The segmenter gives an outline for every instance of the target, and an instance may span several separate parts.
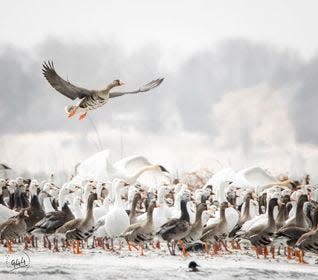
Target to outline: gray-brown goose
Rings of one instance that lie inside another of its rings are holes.
[[[148,91],[158,86],[162,83],[163,79],[159,79],[152,81],[148,83],[136,90],[132,91],[111,92],[112,88],[123,85],[125,83],[119,80],[115,80],[111,83],[105,88],[100,90],[89,90],[84,88],[78,87],[63,79],[56,73],[53,62],[43,62],[43,74],[52,87],[65,96],[73,100],[79,98],[80,100],[77,105],[68,106],[66,110],[67,110],[68,116],[70,117],[77,113],[82,113],[80,119],[85,118],[88,111],[96,109],[102,106],[108,102],[110,98],[113,98],[128,94],[135,94]]]
[[[318,254],[318,207],[317,207],[314,212],[314,216],[312,229],[308,232],[303,234],[298,240],[296,243],[295,247],[299,249],[299,251],[295,253],[300,263],[305,263],[304,258],[304,251],[308,251],[313,253]]]
[[[260,248],[264,250],[264,255],[266,258],[268,254],[267,249],[267,245],[271,244],[272,240],[271,238],[274,234],[276,230],[276,226],[273,211],[274,213],[274,207],[279,205],[278,204],[278,199],[276,198],[271,198],[268,204],[268,219],[267,224],[262,224],[258,226],[252,228],[242,236],[244,239],[248,239],[254,247],[255,248],[257,257],[258,257]],[[274,256],[274,247],[272,250],[273,258]]]
[[[16,217],[12,218],[11,218],[2,224],[0,226],[0,239],[2,240],[6,240],[7,242],[7,249],[9,253],[13,252],[12,247],[12,241],[19,238],[23,237],[26,233],[27,226],[25,220],[28,216],[27,210],[22,210]]]
[[[153,211],[156,206],[156,202],[154,199],[149,205],[147,211],[147,218],[146,222],[142,223],[136,223],[131,225],[126,229],[122,235],[126,240],[128,244],[130,251],[130,242],[132,242],[138,245],[140,245],[141,251],[141,255],[143,255],[143,249],[144,243],[152,242],[155,234],[155,231],[153,221]]]
[[[208,248],[208,244],[213,244],[213,250],[216,255],[218,253],[219,247],[217,243],[222,243],[225,248],[226,249],[227,249],[223,241],[227,236],[228,234],[228,227],[226,218],[225,213],[226,208],[230,207],[229,206],[228,202],[222,202],[220,206],[220,218],[219,222],[208,226],[204,228],[203,233],[201,239],[201,241],[205,243],[206,252],[208,251],[207,246]]]
[[[191,229],[189,233],[183,240],[185,243],[189,243],[190,244],[199,240],[202,235],[203,231],[202,219],[202,215],[203,211],[207,210],[207,206],[205,203],[201,203],[197,206],[195,222],[191,225]]]
[[[182,239],[188,235],[191,229],[190,220],[189,214],[187,208],[187,203],[190,199],[189,197],[185,197],[180,201],[181,207],[181,217],[178,219],[172,219],[166,223],[161,226],[159,232],[158,230],[157,235],[167,242],[168,250],[171,255],[175,255],[176,242],[177,242]],[[185,255],[185,248],[183,243],[183,252]]]
[[[136,208],[138,203],[141,199],[142,197],[140,193],[141,192],[136,192],[138,193],[135,193],[131,206],[131,211],[130,209],[129,216],[130,224],[132,225],[136,223],[137,221],[136,212]]]
[[[87,209],[86,213],[85,218],[80,218],[71,220],[66,223],[55,231],[56,235],[65,236],[67,240],[76,240],[76,248],[72,251],[76,254],[81,254],[79,244],[79,240],[85,240],[92,236],[94,232],[94,227],[95,223],[93,213],[93,205],[95,200],[97,200],[97,193],[91,193],[88,198]],[[58,250],[57,246],[57,242],[54,250]]]
[[[229,234],[229,237],[232,238],[234,237],[236,233],[240,230],[243,224],[247,221],[251,219],[250,210],[250,205],[252,198],[252,193],[248,193],[246,196],[245,201],[245,206],[243,212],[240,217],[238,223],[237,223]]]
[[[296,214],[294,218],[287,220],[286,224],[282,227],[282,229],[293,226],[293,227],[308,228],[308,223],[307,223],[304,211],[304,205],[307,201],[308,203],[308,197],[306,194],[302,194],[299,198],[297,203],[296,210]]]
[[[48,249],[51,249],[51,243],[47,236],[48,235],[55,233],[56,230],[67,222],[75,218],[73,214],[66,203],[63,206],[61,211],[55,211],[47,213],[44,218],[39,221],[39,222],[35,224],[34,229],[30,233],[36,236],[39,235],[44,235],[44,239],[47,243],[48,245]]]

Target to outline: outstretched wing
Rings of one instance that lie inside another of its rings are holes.
[[[43,63],[43,74],[52,87],[65,96],[73,100],[77,98],[81,99],[92,94],[92,91],[84,88],[78,87],[61,78],[56,72],[54,66],[53,62],[48,61]]]
[[[109,98],[112,98],[120,96],[127,94],[136,94],[141,92],[145,92],[150,90],[160,85],[164,79],[165,78],[160,78],[162,79],[157,79],[150,82],[144,85],[138,89],[133,91],[125,92],[110,92],[109,94]]]

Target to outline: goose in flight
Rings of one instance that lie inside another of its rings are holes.
[[[99,90],[90,90],[76,86],[65,80],[60,77],[56,72],[52,61],[48,61],[43,63],[43,74],[52,87],[65,96],[73,100],[80,99],[80,101],[75,105],[66,106],[66,110],[68,114],[68,117],[72,117],[77,113],[81,113],[79,119],[81,120],[85,118],[88,111],[96,109],[102,106],[107,103],[110,98],[118,97],[123,95],[130,94],[136,94],[142,92],[146,92],[160,85],[164,79],[163,78],[154,80],[140,87],[139,89],[131,91],[126,91],[110,92],[115,87],[121,86],[125,84],[122,80],[115,80],[106,86],[106,88]]]

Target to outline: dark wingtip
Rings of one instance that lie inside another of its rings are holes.
[[[169,173],[169,172],[166,168],[161,165],[159,165],[159,167],[162,172],[166,172]]]

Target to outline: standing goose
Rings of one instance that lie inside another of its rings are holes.
[[[147,212],[147,219],[145,223],[139,223],[131,224],[125,231],[122,235],[126,240],[130,250],[130,242],[140,245],[141,251],[141,255],[143,255],[143,247],[145,242],[150,242],[154,239],[155,230],[153,222],[153,211],[156,206],[156,202],[157,201],[153,200],[148,207]]]
[[[126,84],[120,80],[115,80],[111,83],[105,88],[100,90],[89,90],[84,88],[78,87],[63,79],[57,74],[54,67],[53,62],[48,61],[43,63],[43,74],[52,87],[65,96],[73,100],[79,98],[80,100],[78,104],[69,106],[66,109],[69,118],[77,113],[81,113],[80,120],[85,118],[88,111],[96,109],[102,106],[107,103],[109,99],[121,96],[127,94],[135,94],[148,91],[158,86],[162,83],[163,79],[159,79],[152,81],[148,83],[136,90],[132,91],[110,92],[113,88]]]
[[[56,230],[67,222],[75,218],[73,214],[66,203],[65,203],[61,211],[55,211],[47,213],[44,218],[37,223],[36,224],[34,228],[31,232],[32,234],[37,235],[45,235],[45,239],[44,239],[48,244],[48,248],[51,249],[51,243],[48,238],[47,235],[55,233]]]
[[[97,197],[97,193],[91,193],[88,199],[86,217],[83,219],[80,218],[71,220],[66,223],[55,231],[56,235],[65,235],[67,240],[76,240],[76,248],[74,251],[75,254],[81,254],[79,245],[79,241],[87,239],[93,235],[94,231],[94,225],[95,223],[93,213],[93,204]],[[58,251],[57,245],[57,241],[55,245],[55,250]]]
[[[314,216],[312,229],[308,232],[303,234],[298,240],[295,246],[301,251],[296,251],[296,256],[297,256],[300,263],[305,263],[304,258],[303,259],[304,254],[303,251],[308,251],[313,253],[318,254],[318,207],[317,207],[314,212]]]
[[[181,198],[181,217],[172,219],[166,223],[162,225],[160,229],[157,233],[161,238],[167,242],[168,249],[171,255],[175,255],[175,251],[176,243],[186,237],[189,233],[191,229],[190,221],[190,217],[187,208],[187,202],[191,199],[186,191]],[[183,242],[182,244],[183,254],[185,254],[185,247]]]
[[[228,228],[227,221],[225,213],[226,208],[230,207],[229,206],[228,202],[222,202],[220,206],[220,218],[219,222],[208,226],[204,228],[203,233],[201,239],[201,241],[205,242],[206,246],[206,252],[207,250],[207,244],[209,243],[213,243],[213,248],[215,255],[217,252],[219,247],[216,243],[220,241],[227,250],[226,245],[221,242],[227,237],[228,233]]]
[[[242,236],[244,239],[248,239],[255,248],[257,257],[258,257],[259,252],[259,248],[265,249],[264,250],[264,254],[265,258],[268,255],[266,246],[270,244],[272,242],[271,238],[276,230],[276,226],[274,216],[274,207],[279,205],[278,204],[278,199],[276,198],[271,198],[268,204],[268,219],[267,224],[261,224],[256,226],[252,228]],[[274,258],[274,248],[272,252]]]
[[[12,247],[12,241],[19,238],[24,236],[26,233],[27,226],[25,220],[28,216],[28,214],[27,210],[22,210],[18,215],[17,217],[11,218],[4,223],[0,225],[0,240],[6,240],[7,242],[7,249],[9,253],[13,252]]]
[[[201,203],[197,206],[195,222],[191,225],[191,229],[189,233],[183,240],[186,243],[190,243],[190,244],[199,240],[202,235],[203,230],[202,217],[203,211],[205,211],[207,210],[207,206],[205,203]]]

